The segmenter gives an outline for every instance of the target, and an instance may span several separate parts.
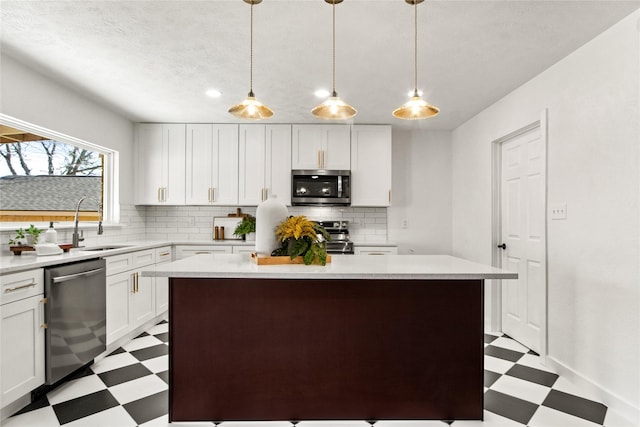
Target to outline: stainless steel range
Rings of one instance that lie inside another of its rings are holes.
[[[348,230],[349,222],[345,220],[327,220],[325,221],[314,221],[323,227],[324,227],[331,237],[331,241],[327,241],[327,253],[333,255],[354,255],[354,248],[353,243],[350,239]]]

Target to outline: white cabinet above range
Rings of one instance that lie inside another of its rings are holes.
[[[348,125],[292,125],[292,169],[316,169],[349,170],[351,164],[350,155],[351,127]]]

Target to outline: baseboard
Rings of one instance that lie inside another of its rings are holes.
[[[588,393],[596,397],[601,402],[606,405],[609,409],[628,420],[628,426],[636,426],[640,425],[640,407],[637,406],[585,376],[577,372],[551,356],[547,355],[544,359],[546,365],[557,373],[564,377]]]

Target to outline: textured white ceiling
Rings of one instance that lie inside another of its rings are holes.
[[[413,7],[400,0],[346,0],[337,6],[337,92],[359,111],[353,123],[383,123],[420,128],[452,129],[596,36],[640,6],[640,0],[561,1],[553,0],[471,1],[429,0],[419,5],[419,85],[428,101],[442,109],[440,116],[420,122],[406,122],[393,118],[390,112],[407,100],[407,92],[413,87]],[[249,5],[239,0],[179,1],[1,1],[2,51],[136,121],[167,122],[237,122],[226,110],[243,99],[249,90]],[[309,110],[322,101],[314,96],[315,89],[331,87],[331,6],[322,0],[265,0],[254,8],[254,91],[257,97],[276,112],[270,123],[318,123]],[[224,94],[216,100],[203,95],[208,88],[217,88]]]

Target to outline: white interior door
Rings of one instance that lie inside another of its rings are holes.
[[[503,245],[502,258],[502,267],[511,271],[517,271],[519,276],[518,280],[502,280],[502,328],[505,333],[536,352],[541,353],[542,331],[545,323],[546,299],[545,191],[545,171],[546,163],[545,144],[538,126],[501,143],[501,233]]]

